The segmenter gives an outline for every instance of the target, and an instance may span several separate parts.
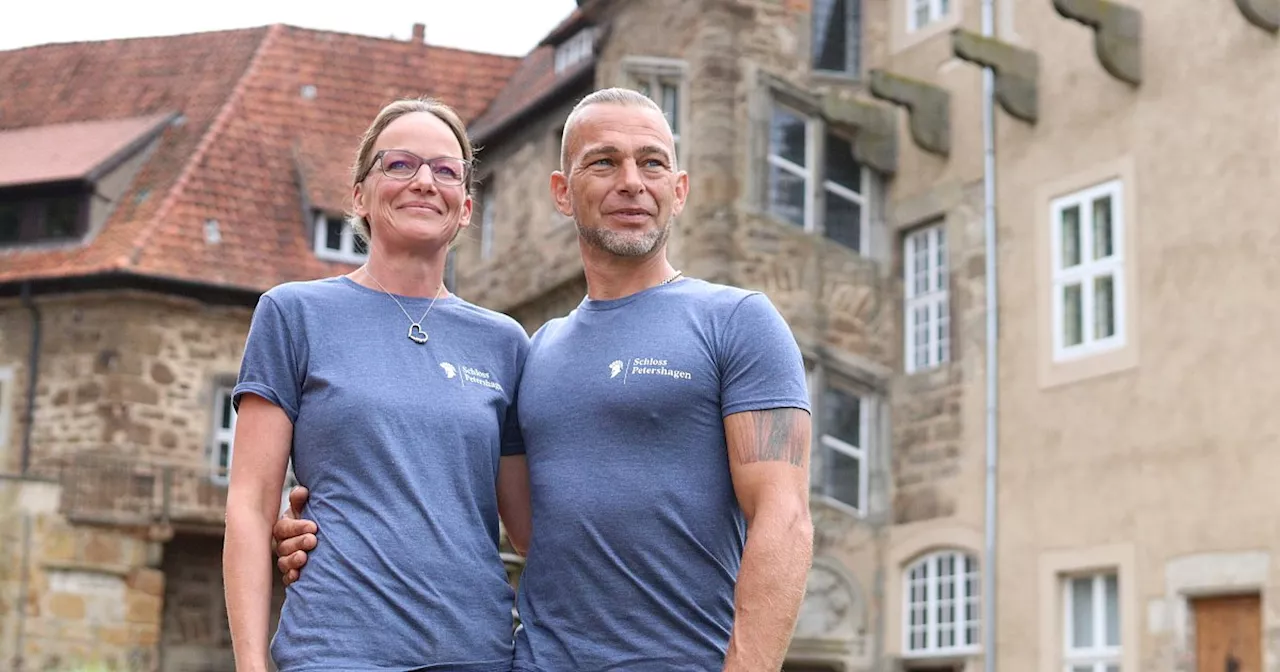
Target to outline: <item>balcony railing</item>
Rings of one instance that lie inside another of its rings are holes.
[[[227,495],[226,474],[212,468],[164,464],[118,456],[85,453],[71,456],[50,466],[62,487],[61,506],[63,514],[73,522],[128,526],[165,526],[222,527]]]

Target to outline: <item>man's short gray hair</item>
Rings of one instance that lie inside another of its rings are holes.
[[[572,129],[581,113],[585,108],[599,104],[608,104],[621,106],[646,108],[656,111],[665,118],[665,113],[653,100],[636,90],[619,87],[613,87],[595,91],[581,99],[572,110],[567,118],[561,140],[561,170],[567,173],[569,169],[568,162],[568,142]],[[670,124],[668,120],[668,130],[670,133]]]

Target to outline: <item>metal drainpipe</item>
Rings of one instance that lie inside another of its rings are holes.
[[[984,210],[986,322],[986,417],[985,541],[983,571],[983,654],[985,672],[996,672],[996,634],[997,616],[996,601],[997,511],[998,501],[997,474],[998,452],[998,286],[997,282],[998,256],[996,217],[995,110],[994,73],[992,67],[985,67],[983,73],[984,196]],[[994,0],[981,0],[981,26],[983,38],[994,38]]]
[[[32,297],[30,280],[23,283],[21,293],[22,304],[29,310],[32,319],[31,340],[27,382],[27,400],[24,421],[23,439],[20,462],[20,473],[26,475],[29,469],[31,456],[31,443],[34,419],[37,383],[39,375],[39,361],[42,337],[42,316]]]
[[[14,655],[11,669],[16,670],[25,669],[24,653],[25,641],[25,623],[27,615],[27,595],[30,578],[29,573],[31,538],[31,515],[27,512],[23,512],[22,523],[22,541],[20,577],[17,600],[17,617]]]

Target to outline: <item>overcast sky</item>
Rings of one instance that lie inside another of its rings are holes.
[[[215,0],[188,4],[167,0],[0,0],[9,6],[0,22],[0,50],[48,43],[181,34],[279,23],[357,34],[408,39],[414,23],[425,23],[427,43],[507,55],[524,55],[577,6],[575,0],[269,0]]]

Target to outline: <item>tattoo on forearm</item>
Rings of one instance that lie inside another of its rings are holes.
[[[746,435],[737,437],[735,457],[739,464],[769,461],[784,461],[796,466],[803,466],[808,449],[809,432],[804,431],[809,421],[807,414],[796,409],[781,408],[750,412],[744,420],[749,426],[741,426],[739,431]]]

